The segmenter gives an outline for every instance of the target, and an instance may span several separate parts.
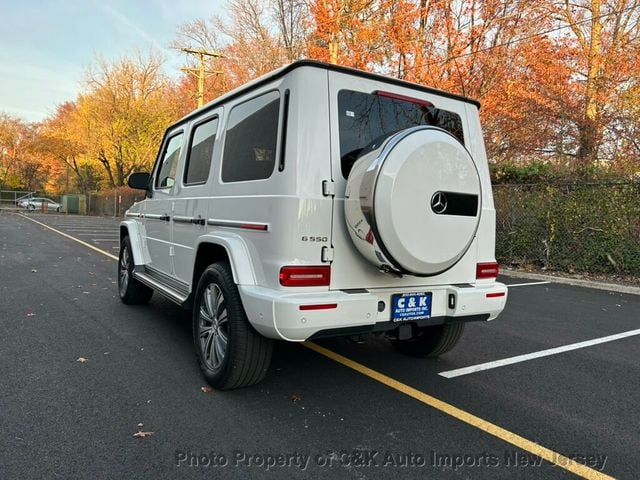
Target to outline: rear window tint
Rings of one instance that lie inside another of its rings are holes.
[[[223,182],[233,182],[266,179],[270,177],[274,169],[275,164],[279,116],[280,94],[276,91],[272,91],[236,106],[231,110],[227,126],[221,175]]]
[[[347,178],[355,161],[364,153],[378,146],[389,136],[404,129],[420,125],[433,125],[448,131],[464,144],[462,121],[458,114],[430,106],[422,105],[405,100],[361,92],[342,90],[338,94],[339,130],[341,165],[343,176]]]
[[[192,134],[187,160],[184,181],[187,185],[192,184],[205,183],[209,176],[210,169],[218,124],[218,118],[216,117],[196,126]]]

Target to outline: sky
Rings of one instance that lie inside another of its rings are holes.
[[[38,121],[54,113],[58,104],[75,99],[81,88],[83,75],[98,55],[108,60],[131,54],[137,48],[144,52],[153,47],[160,50],[167,59],[167,73],[176,77],[185,57],[167,47],[175,38],[178,25],[200,18],[209,18],[215,14],[222,14],[223,0],[0,0],[0,111],[29,121]]]

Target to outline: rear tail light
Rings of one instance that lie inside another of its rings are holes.
[[[496,262],[491,262],[489,263],[478,263],[476,270],[476,279],[487,279],[496,278],[499,273],[499,264]]]
[[[282,286],[293,287],[320,286],[329,286],[330,282],[330,266],[286,266],[281,268],[279,275],[279,281]]]

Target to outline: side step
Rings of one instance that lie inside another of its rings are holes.
[[[188,298],[188,296],[178,292],[172,288],[168,287],[154,278],[153,278],[148,274],[144,272],[138,272],[134,271],[133,276],[135,279],[146,285],[179,305],[184,305]]]

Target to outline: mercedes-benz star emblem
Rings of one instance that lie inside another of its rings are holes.
[[[433,212],[437,214],[441,214],[445,212],[447,208],[447,198],[445,192],[438,191],[432,196],[431,201],[431,207]]]

